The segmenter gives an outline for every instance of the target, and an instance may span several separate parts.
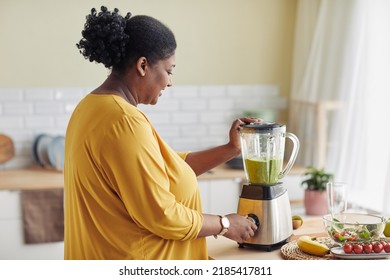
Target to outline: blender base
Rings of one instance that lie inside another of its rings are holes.
[[[282,241],[275,244],[271,244],[265,245],[249,243],[237,243],[239,244],[239,248],[250,247],[255,249],[264,250],[268,252],[278,249],[290,241],[288,237],[287,239]]]

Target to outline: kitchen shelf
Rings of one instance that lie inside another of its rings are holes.
[[[63,173],[55,170],[42,168],[43,167],[33,166],[28,168],[19,169],[1,170],[0,173],[0,190],[20,190],[37,189],[41,189],[64,188],[64,182]]]

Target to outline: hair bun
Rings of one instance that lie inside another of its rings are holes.
[[[126,44],[128,40],[128,36],[125,32],[126,25],[126,21],[131,17],[131,13],[127,13],[126,17],[121,16],[118,9],[116,7],[111,13],[105,6],[101,6],[99,14],[94,7],[91,9],[91,13],[86,17],[86,22],[82,34],[82,39],[76,45],[82,55],[91,62],[103,63],[105,67],[110,68],[120,63],[125,56],[126,52]]]

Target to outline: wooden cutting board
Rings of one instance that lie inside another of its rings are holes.
[[[2,134],[0,134],[0,164],[4,163],[10,160],[14,157],[15,153],[14,145],[13,141],[9,136]]]

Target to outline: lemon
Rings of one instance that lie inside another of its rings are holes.
[[[292,216],[292,221],[293,229],[297,229],[302,226],[303,222],[302,218],[300,216],[296,215]]]
[[[385,228],[383,233],[386,237],[390,237],[390,219],[388,219],[386,223]]]

